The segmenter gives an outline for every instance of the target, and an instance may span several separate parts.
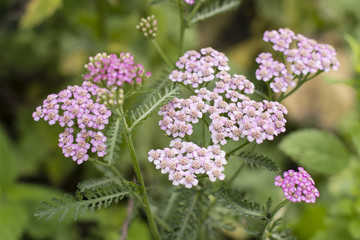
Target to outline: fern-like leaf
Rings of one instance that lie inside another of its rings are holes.
[[[253,168],[263,167],[268,170],[276,172],[280,170],[275,161],[274,161],[268,157],[260,154],[248,152],[243,151],[245,152],[242,152],[236,156],[234,157],[238,157],[240,158],[248,165]]]
[[[260,218],[266,217],[266,209],[255,202],[250,202],[244,198],[239,194],[227,188],[220,188],[215,194],[218,198],[219,202],[221,202],[225,207],[226,208],[234,212],[239,215],[247,216],[251,217]]]
[[[91,179],[80,182],[77,187],[78,188],[80,192],[91,191],[95,190],[102,187],[106,187],[113,184],[120,184],[119,178],[117,177],[102,177],[104,178],[95,179]]]
[[[141,123],[155,112],[157,112],[160,108],[162,106],[179,94],[180,90],[176,85],[175,87],[171,86],[172,87],[166,87],[163,89],[159,90],[155,90],[151,97],[148,101],[145,100],[142,105],[139,106],[136,110],[131,112],[131,122],[130,129],[134,129],[135,126]]]
[[[81,215],[88,211],[92,211],[96,208],[108,207],[110,205],[114,202],[116,203],[124,197],[130,193],[130,191],[122,189],[118,184],[112,184],[105,187],[94,188],[90,191],[86,189],[83,191],[78,191],[75,196],[65,195],[62,199],[58,199],[54,198],[50,203],[42,202],[42,208],[38,209],[35,214],[39,219],[43,219],[48,220],[52,218],[56,215],[59,215],[59,221],[63,220],[65,216],[72,212],[75,220]]]
[[[210,200],[204,192],[193,190],[184,189],[180,189],[177,200],[171,213],[169,217],[168,222],[173,231],[169,232],[165,232],[163,235],[163,240],[180,240],[184,239],[191,240],[196,238],[200,230],[202,223],[204,222],[207,211],[210,205]]]
[[[197,13],[190,21],[190,25],[195,23],[212,17],[223,13],[227,12],[236,8],[240,5],[240,0],[217,0],[209,5],[202,7]]]
[[[107,162],[111,165],[118,156],[118,154],[120,150],[120,145],[122,142],[123,133],[122,122],[122,118],[118,118],[113,121],[112,122],[106,135],[107,135],[107,147],[106,154],[104,158],[106,162]]]

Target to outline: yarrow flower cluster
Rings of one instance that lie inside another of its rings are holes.
[[[151,72],[145,72],[144,68],[142,64],[135,64],[134,60],[134,56],[129,53],[122,52],[119,56],[112,54],[100,53],[93,57],[89,58],[90,62],[84,66],[88,71],[88,73],[84,75],[84,79],[92,82],[102,87],[106,86],[111,87],[122,87],[124,83],[133,84],[140,84],[151,76]]]
[[[257,102],[244,95],[254,93],[254,85],[242,75],[231,75],[226,71],[230,70],[228,63],[228,58],[223,54],[211,48],[204,48],[199,51],[187,51],[176,63],[177,69],[171,72],[169,78],[171,81],[187,85],[195,89],[193,95],[186,99],[175,98],[170,101],[159,110],[158,114],[163,117],[159,122],[160,128],[165,131],[167,135],[178,139],[185,138],[193,133],[193,125],[198,123],[201,118],[207,123],[211,138],[211,146],[215,146],[220,149],[219,145],[225,145],[229,139],[238,141],[242,138],[247,138],[248,141],[260,144],[266,139],[271,140],[277,135],[285,131],[285,126],[286,120],[283,115],[287,113],[286,107],[277,102],[267,101]],[[153,154],[160,154],[163,150],[153,150],[149,152],[149,160],[153,161]],[[215,83],[211,90],[207,88],[211,80]],[[209,118],[210,124],[204,117],[206,113]],[[193,178],[197,174],[203,172],[193,172]],[[188,188],[195,185],[186,183]],[[182,182],[176,181],[175,185]],[[156,162],[157,168],[160,162]],[[222,180],[225,176],[218,179]],[[209,174],[210,181],[212,179]]]
[[[284,61],[283,63],[274,60],[271,53],[266,52],[259,55],[256,59],[256,62],[260,65],[256,72],[256,78],[266,82],[271,81],[270,86],[275,93],[286,92],[289,87],[294,87],[296,84],[294,79],[317,73],[320,71],[328,72],[332,69],[337,70],[339,66],[339,63],[336,57],[336,52],[334,48],[327,44],[318,44],[315,40],[307,38],[300,34],[295,35],[295,33],[289,29],[284,29],[282,28],[277,31],[275,30],[265,32],[263,39],[265,42],[269,42],[273,45],[273,49],[281,53],[289,64],[287,68]]]
[[[194,4],[195,0],[184,0],[184,2],[190,5]]]
[[[143,33],[145,37],[155,38],[157,30],[157,20],[156,20],[154,15],[150,16],[146,17],[148,18],[142,18],[140,22],[136,27],[139,30]]]
[[[195,174],[206,174],[213,183],[216,179],[223,180],[226,176],[222,173],[224,169],[223,165],[227,164],[225,157],[225,152],[221,150],[219,145],[208,146],[207,148],[201,147],[191,142],[186,142],[179,138],[178,138],[170,142],[170,148],[152,150],[147,154],[149,155],[148,160],[156,166],[156,169],[161,169],[161,173],[165,174],[169,174],[169,180],[176,186],[180,184],[185,186],[187,189],[197,185],[198,181]]]
[[[88,151],[89,149],[100,157],[105,156],[106,146],[106,138],[102,132],[97,130],[103,130],[108,122],[111,112],[104,104],[100,104],[93,100],[92,96],[99,95],[106,90],[95,85],[85,80],[81,86],[70,86],[66,89],[61,91],[57,94],[51,94],[44,100],[42,105],[37,107],[32,116],[36,122],[43,119],[51,125],[58,123],[60,126],[65,127],[65,131],[59,135],[59,144],[65,157],[70,157],[79,164],[89,159]]]
[[[275,177],[275,185],[281,187],[284,193],[285,197],[289,200],[293,202],[298,202],[315,203],[316,198],[320,196],[318,189],[315,186],[315,182],[311,177],[302,167],[298,167],[298,172],[291,170],[285,171],[283,174],[284,179],[279,175]]]
[[[204,113],[208,113],[211,121],[209,125],[209,129],[213,143],[223,145],[227,143],[227,139],[231,139],[237,142],[241,138],[247,138],[250,142],[255,141],[260,144],[266,139],[273,140],[274,136],[284,132],[286,120],[283,115],[288,113],[286,108],[277,102],[271,102],[267,101],[259,102],[252,100],[243,94],[252,94],[254,91],[254,85],[242,75],[237,75],[231,76],[227,71],[229,69],[227,56],[211,48],[203,48],[200,52],[194,51],[188,51],[176,64],[180,70],[173,70],[169,77],[172,82],[180,82],[186,85],[191,85],[195,90],[196,95],[186,99],[179,99],[175,98],[162,108],[158,114],[164,117],[159,123],[161,129],[165,131],[167,135],[174,137],[184,137],[193,133],[192,124],[197,123]],[[204,87],[199,88],[207,83],[209,81],[215,80],[215,86],[212,91]]]

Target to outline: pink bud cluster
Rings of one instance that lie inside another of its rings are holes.
[[[311,177],[302,167],[298,167],[298,172],[291,170],[285,171],[283,174],[284,179],[279,175],[275,177],[275,185],[281,187],[284,193],[285,197],[289,200],[293,202],[298,202],[315,203],[316,198],[320,196],[319,192],[315,186],[315,182]]]
[[[107,109],[105,105],[97,103],[91,97],[98,95],[107,90],[101,88],[89,82],[85,81],[81,86],[70,86],[66,89],[61,91],[57,94],[51,94],[44,100],[42,105],[37,107],[32,116],[36,122],[41,118],[48,122],[50,126],[56,123],[65,128],[65,131],[59,135],[59,147],[61,147],[65,157],[70,157],[79,164],[87,160],[89,156],[87,153],[89,149],[100,157],[105,156],[106,144],[106,138],[103,133],[96,130],[103,130],[108,122],[108,119],[111,115],[111,111]]]
[[[339,66],[335,49],[331,46],[327,44],[318,44],[315,40],[307,38],[300,34],[295,35],[295,33],[289,29],[282,28],[278,30],[266,31],[264,34],[263,40],[272,44],[274,50],[280,52],[283,56],[289,65],[288,69],[285,65],[286,63],[281,63],[273,59],[271,53],[262,53],[256,58],[256,62],[260,65],[256,72],[256,78],[266,82],[271,81],[270,86],[274,92],[285,92],[289,87],[293,87],[297,84],[293,81],[301,76],[307,76],[311,74],[315,74],[321,71],[329,72],[332,69],[337,70]]]
[[[95,83],[101,86],[105,85],[109,87],[117,86],[120,87],[125,83],[132,84],[140,84],[151,76],[151,72],[145,72],[143,65],[139,64],[135,64],[134,60],[134,56],[129,53],[122,52],[119,56],[113,54],[99,53],[95,56],[89,58],[90,62],[84,66],[88,71],[88,73],[84,75],[84,79]]]
[[[225,152],[221,150],[219,145],[213,145],[206,148],[197,145],[191,142],[186,142],[179,138],[178,138],[170,142],[170,148],[151,150],[148,154],[148,160],[156,165],[156,169],[161,169],[161,173],[165,174],[169,174],[169,180],[176,186],[180,184],[188,188],[198,185],[197,174],[206,174],[213,183],[216,179],[223,180],[226,176],[222,173],[224,169],[223,165],[227,164],[225,157]]]
[[[184,2],[190,5],[194,4],[195,0],[184,0]]]

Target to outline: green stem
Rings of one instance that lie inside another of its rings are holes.
[[[226,157],[230,156],[231,154],[237,151],[250,143],[250,142],[246,140],[246,141],[236,148],[232,150],[228,153],[227,152]]]
[[[267,86],[268,98],[267,96],[268,100],[268,101],[272,101],[272,89],[270,87],[270,82],[269,80],[266,84]]]
[[[237,176],[241,171],[244,167],[245,165],[245,163],[242,163],[239,168],[238,168],[234,174],[230,179],[228,182],[228,185],[231,185],[233,181],[234,181]]]
[[[184,14],[183,1],[181,0],[179,0],[178,3],[180,19],[180,31],[179,48],[179,54],[178,52],[179,58],[182,55],[183,51],[184,38],[184,34],[186,26],[185,25]]]
[[[300,75],[298,83],[295,88],[294,88],[288,93],[284,95],[285,94],[281,94],[278,100],[278,102],[281,102],[282,101],[293,93],[301,86],[305,83],[319,75],[319,74],[323,72],[322,71],[318,71],[317,73],[312,76],[313,77],[308,78],[309,74],[308,73],[305,77],[301,77]]]
[[[267,96],[263,93],[260,91],[256,89],[254,91],[255,95],[256,93],[259,97],[260,96],[265,99],[266,99],[269,97]]]
[[[153,39],[151,40],[156,49],[160,55],[163,59],[170,69],[174,68],[173,67],[173,64],[171,62],[167,57],[161,48],[158,44],[155,39]]]
[[[194,7],[191,12],[188,16],[187,18],[187,22],[190,22],[191,20],[194,16],[202,4],[203,3],[202,1],[198,1]]]
[[[273,209],[272,211],[268,213],[266,218],[264,219],[265,221],[261,228],[259,232],[259,235],[260,239],[266,239],[266,237],[267,229],[269,225],[272,221],[277,212],[289,202],[289,201],[290,200],[284,199],[278,203]]]
[[[153,216],[150,206],[147,194],[145,185],[141,171],[139,163],[136,156],[135,150],[132,139],[131,132],[130,132],[125,118],[123,118],[125,135],[125,141],[128,148],[132,163],[138,183],[140,184],[140,189],[143,207],[148,220],[149,226],[153,236],[155,240],[161,240],[160,235]]]

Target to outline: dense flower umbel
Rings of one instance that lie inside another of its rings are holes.
[[[139,64],[135,64],[133,56],[129,53],[123,53],[118,56],[114,54],[99,53],[94,57],[89,58],[90,62],[84,66],[88,71],[88,73],[84,75],[84,79],[95,83],[102,87],[106,86],[111,87],[117,86],[120,87],[125,83],[134,84],[140,84],[149,77],[150,77],[151,73],[149,72],[145,72],[143,65]]]
[[[307,38],[300,34],[295,35],[295,34],[292,30],[280,28],[279,31],[274,30],[265,32],[263,37],[264,41],[273,44],[273,49],[283,55],[289,66],[285,66],[286,63],[281,63],[273,59],[272,54],[266,52],[259,55],[256,59],[256,62],[260,65],[256,72],[256,77],[258,80],[271,81],[270,86],[274,92],[285,92],[290,87],[294,87],[295,83],[294,79],[323,71],[327,72],[332,69],[337,70],[339,66],[339,63],[336,57],[336,52],[333,47],[327,44],[318,44],[315,40]]]
[[[223,145],[227,143],[227,139],[231,139],[237,141],[241,138],[247,138],[250,142],[255,141],[260,144],[266,139],[271,140],[277,135],[285,131],[285,127],[286,120],[283,115],[287,113],[286,108],[277,102],[268,102],[270,101],[257,102],[249,99],[245,94],[252,94],[254,91],[254,85],[242,75],[236,75],[232,76],[225,71],[229,70],[227,57],[223,54],[211,48],[203,48],[200,52],[194,51],[188,51],[179,60],[176,64],[178,70],[173,70],[169,77],[172,82],[180,82],[186,85],[191,85],[197,95],[192,96],[187,99],[179,99],[175,98],[162,108],[158,114],[164,117],[159,123],[161,129],[165,131],[167,135],[174,137],[184,137],[193,133],[192,124],[197,123],[207,112],[211,121],[209,129],[213,143]],[[215,86],[212,91],[204,87],[208,81],[215,81]]]
[[[320,197],[319,192],[315,186],[315,183],[311,177],[302,167],[298,167],[299,173],[293,170],[289,170],[283,173],[283,178],[279,175],[275,177],[275,185],[281,187],[284,193],[285,197],[289,200],[293,202],[300,202],[302,201],[308,203],[315,203],[317,197]]]
[[[221,150],[219,145],[213,145],[206,148],[198,146],[195,143],[182,141],[182,139],[178,138],[170,142],[170,148],[152,150],[147,154],[149,155],[148,160],[156,165],[156,169],[161,169],[161,173],[165,174],[169,174],[169,180],[176,186],[180,184],[185,186],[187,189],[197,185],[198,181],[195,175],[201,174],[207,174],[209,178],[213,183],[217,179],[223,180],[226,176],[222,173],[224,169],[223,165],[227,164],[225,157],[225,152]]]
[[[101,88],[89,82],[85,81],[81,86],[70,86],[66,89],[61,91],[57,94],[51,94],[44,100],[43,105],[37,107],[32,116],[37,122],[41,117],[51,125],[58,123],[60,126],[65,127],[65,131],[59,135],[59,145],[62,149],[65,157],[70,157],[79,164],[87,160],[89,156],[87,153],[89,149],[100,157],[105,156],[106,144],[106,138],[102,132],[97,130],[103,130],[108,122],[108,118],[111,116],[111,111],[107,109],[105,105],[97,103],[91,97],[98,95],[107,90]]]
[[[155,19],[154,15],[150,16],[146,17],[148,18],[142,18],[140,22],[136,27],[139,30],[143,33],[145,37],[155,38],[157,30],[157,20]]]

